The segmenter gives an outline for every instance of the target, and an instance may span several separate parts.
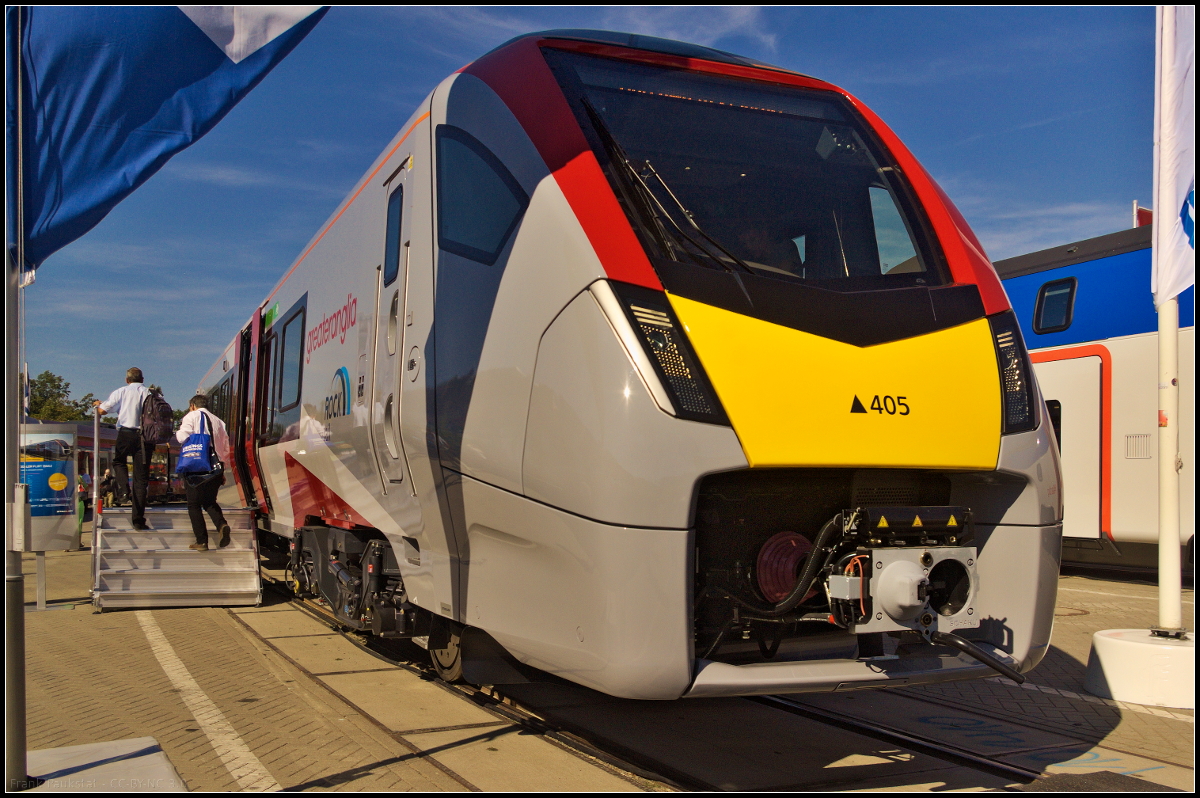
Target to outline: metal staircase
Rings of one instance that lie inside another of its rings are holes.
[[[146,509],[147,531],[133,530],[130,508],[104,509],[92,541],[94,585],[92,593],[94,606],[100,608],[258,605],[261,601],[257,543],[250,510],[222,508],[231,530],[231,545],[218,549],[219,535],[212,530],[211,518],[204,517],[210,528],[209,551],[197,551],[187,548],[195,541],[186,507]]]

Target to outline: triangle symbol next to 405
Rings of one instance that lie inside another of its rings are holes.
[[[853,413],[867,413],[866,409],[858,397],[855,394],[850,412]]]

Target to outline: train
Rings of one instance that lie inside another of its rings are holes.
[[[260,537],[285,544],[295,594],[325,603],[343,629],[415,641],[443,679],[487,685],[560,678],[618,697],[649,700],[880,688],[1005,675],[1020,682],[1049,648],[1063,537],[1059,454],[1017,319],[985,251],[955,206],[888,126],[852,94],[827,82],[712,48],[631,34],[564,29],[516,37],[443,80],[418,107],[233,338],[199,385],[227,424],[236,453],[221,501],[254,509]]]
[[[1063,560],[1075,564],[1146,572],[1158,568],[1158,324],[1151,293],[1152,225],[1144,225],[995,262],[995,266],[1016,311],[1061,449],[1064,486]],[[1195,288],[1190,287],[1179,296],[1180,498],[1181,562],[1189,572],[1194,564],[1195,434]]]

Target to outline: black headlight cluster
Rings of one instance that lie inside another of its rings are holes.
[[[1032,368],[1015,315],[1011,310],[989,317],[999,367],[1003,408],[1002,435],[1034,430],[1041,420],[1038,415]]]
[[[728,425],[729,421],[713,388],[689,343],[686,336],[667,299],[665,293],[614,281],[611,285],[662,383],[670,394],[675,413],[679,418]]]

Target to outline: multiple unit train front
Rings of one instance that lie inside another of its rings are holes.
[[[1018,327],[991,264],[958,212],[892,132],[857,99],[829,84],[706,48],[621,34],[567,31],[520,37],[464,68],[436,88],[313,240],[203,382],[238,441],[236,490],[261,512],[261,527],[290,539],[296,590],[325,599],[345,626],[419,641],[444,677],[497,683],[547,672],[617,696],[647,699],[846,689],[971,678],[1033,668],[1048,647],[1059,560],[1061,513],[1057,456]]]

